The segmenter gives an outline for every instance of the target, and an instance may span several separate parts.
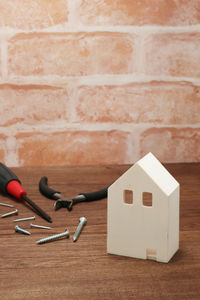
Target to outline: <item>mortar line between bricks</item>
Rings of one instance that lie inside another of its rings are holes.
[[[138,131],[137,129],[137,133],[138,134],[134,135],[134,132],[131,132],[129,136],[127,137],[126,154],[127,162],[128,160],[131,164],[131,161],[133,157],[133,152],[136,161],[139,160],[140,154],[140,138],[143,131],[142,128],[143,130],[142,126]]]
[[[200,85],[200,78],[183,77],[183,76],[179,77],[165,76],[157,76],[138,74],[128,74],[110,75],[102,74],[100,75],[73,76],[61,76],[55,75],[35,77],[31,76],[19,76],[15,78],[9,78],[6,80],[0,78],[0,84],[27,85],[32,85],[36,84],[41,86],[44,85],[53,85],[59,87],[63,87],[71,81],[77,81],[77,86],[80,85],[114,85],[114,86],[132,83],[149,83],[153,81],[158,82],[164,82],[173,84],[182,82],[189,83],[196,85]]]
[[[18,158],[17,142],[15,137],[11,135],[7,137],[6,142],[6,146],[5,157],[4,157],[6,165],[7,164],[9,164],[17,166],[19,165],[19,160],[18,162],[19,156]]]
[[[187,32],[187,33],[200,31],[200,25],[198,24],[199,25],[183,26],[161,26],[157,25],[153,26],[148,25],[144,26],[90,26],[82,26],[77,28],[77,32],[105,32],[103,31],[112,32],[133,33],[137,34],[144,33],[150,33],[148,34],[157,33],[183,33]]]
[[[125,26],[121,25],[111,26],[97,26],[93,25],[89,26],[79,25],[74,26],[71,21],[71,22],[60,25],[53,26],[46,28],[38,30],[28,30],[9,28],[5,27],[1,28],[1,32],[10,34],[8,36],[13,36],[21,33],[30,34],[50,33],[54,34],[65,33],[77,33],[84,32],[88,33],[101,32],[108,32],[135,33],[135,34],[146,33],[150,34],[155,33],[191,33],[196,32],[196,33],[200,32],[200,24],[193,25],[177,26],[170,26],[152,25],[134,26],[136,25]]]
[[[86,131],[91,132],[95,132],[106,131],[104,132],[116,131],[129,132],[134,134],[133,130],[135,129],[139,130],[140,129],[146,130],[152,128],[166,128],[170,129],[171,128],[184,129],[188,128],[189,129],[194,129],[200,130],[200,124],[186,124],[188,125],[174,124],[167,125],[165,124],[143,123],[135,124],[124,123],[120,124],[114,123],[91,123],[85,124],[81,123],[77,124],[68,124],[64,126],[59,126],[55,122],[51,125],[45,125],[41,126],[41,124],[33,128],[28,126],[24,126],[24,124],[18,126],[14,125],[7,128],[0,127],[0,133],[6,136],[10,137],[14,136],[19,133],[30,133],[37,134],[50,133],[48,134],[67,132],[78,132],[76,131],[82,132]]]
[[[64,0],[67,2],[68,12],[69,12],[68,17],[68,22],[64,24],[67,25],[63,28],[68,31],[70,28],[73,32],[77,30],[75,29],[80,26],[80,20],[76,13],[77,10],[76,5],[76,1]],[[58,29],[58,26],[57,27]]]
[[[7,46],[7,40],[4,38],[2,38],[1,41],[1,66],[2,80],[7,80],[8,74],[8,63],[7,48],[8,44]]]

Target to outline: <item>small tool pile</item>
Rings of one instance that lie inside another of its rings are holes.
[[[27,197],[27,193],[23,188],[20,181],[16,175],[7,167],[1,163],[0,164],[0,190],[2,193],[10,195],[20,200],[24,200],[26,202],[43,218],[49,222],[52,222],[52,220],[50,216],[49,216],[39,207],[32,201]]]
[[[16,175],[7,167],[4,164],[0,163],[0,192],[7,195],[18,199],[24,201],[30,205],[38,215],[47,221],[52,223],[51,217],[39,207],[31,200],[27,196],[27,192],[23,188],[20,181]],[[48,177],[41,177],[39,184],[39,190],[45,197],[56,200],[54,205],[55,211],[63,207],[67,208],[68,211],[71,211],[73,205],[82,202],[89,202],[99,200],[107,197],[107,188],[102,190],[91,193],[82,193],[73,197],[69,198],[65,198],[60,192],[54,190],[48,186]],[[60,239],[61,238],[65,237],[69,238],[70,234],[67,228],[66,231],[62,233],[57,234],[41,239],[36,242],[38,244],[42,244]],[[73,236],[73,242],[77,241],[80,234],[87,221],[88,220],[84,217],[79,218],[79,223],[75,232]],[[2,218],[11,217],[9,216],[18,215],[18,210],[12,205],[4,203],[0,203],[0,206],[3,206],[16,209],[0,216]],[[32,234],[29,231],[22,228],[18,225],[15,226],[15,231],[27,235]],[[30,228],[38,228],[50,230],[52,227],[43,226],[30,223]],[[20,222],[24,221],[35,220],[35,216],[31,217],[23,218],[13,220],[13,222]]]

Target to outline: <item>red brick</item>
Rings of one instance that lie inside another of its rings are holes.
[[[199,79],[200,73],[200,67],[199,69],[200,61],[200,33],[188,33],[172,34],[156,34],[149,38],[147,40],[144,46],[145,52],[145,64],[146,74],[153,75],[168,75],[175,76],[198,77]]]
[[[126,161],[127,157],[126,153],[127,149],[127,141],[128,133],[113,131],[108,132],[100,131],[101,132],[96,131],[90,132],[86,131],[74,132],[69,131],[60,133],[58,132],[49,134],[43,133],[27,133],[17,135],[17,140],[19,151],[19,165],[30,166],[38,165],[43,166],[47,165],[51,166],[56,165],[93,165],[114,164],[118,164]]]
[[[116,86],[81,86],[78,91],[78,100],[76,104],[77,116],[75,121],[84,122],[112,122],[121,123],[125,122],[140,123],[174,124],[200,124],[200,87],[187,83],[174,83],[152,82],[150,83],[134,83],[126,85]]]
[[[99,33],[88,33],[40,34],[21,34],[17,35],[10,40],[8,51],[8,68],[9,74],[22,75],[58,75],[62,76],[67,75],[73,75],[109,74],[132,73],[135,68],[135,63],[133,60],[135,37],[129,34],[108,32],[110,33],[97,32]]]
[[[61,24],[68,21],[68,16],[67,1],[63,0],[19,0],[0,0],[0,27],[9,27],[18,29],[29,30],[40,29],[45,28],[56,25]]]
[[[4,135],[2,134],[0,134],[0,162],[4,163],[4,159],[5,155],[4,151],[5,147],[5,139],[6,139]]]
[[[200,4],[199,0],[190,0],[192,1],[184,0],[161,0],[163,1],[151,0],[135,1],[131,0],[127,1],[121,0],[106,0],[98,1],[82,0],[78,9],[80,18],[83,24],[88,25],[139,25],[137,26],[146,25],[166,25],[170,26],[183,25],[192,25],[200,23]]]
[[[141,156],[145,155],[146,153],[151,152],[162,162],[200,162],[200,128],[152,128],[145,131],[141,136],[140,147],[141,151],[140,152]]]
[[[67,94],[65,90],[61,88],[47,86],[25,85],[27,86],[5,85],[0,85],[0,103],[1,111],[3,111],[3,114],[1,114],[0,125],[6,126],[17,123],[22,122],[26,124],[35,124],[39,122],[51,121],[58,120],[64,120],[68,117],[66,104],[68,100]]]

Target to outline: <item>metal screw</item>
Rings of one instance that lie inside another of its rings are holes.
[[[79,220],[79,224],[73,236],[73,242],[77,241],[78,238],[85,224],[86,224],[87,220],[85,217],[81,217]]]
[[[1,219],[2,218],[14,215],[18,215],[18,210],[17,209],[14,211],[12,211],[8,213],[1,215]]]
[[[48,230],[53,229],[51,227],[38,225],[30,223],[30,228],[37,228],[46,229],[50,229]]]
[[[23,229],[17,225],[15,227],[15,232],[18,232],[28,235],[32,234],[28,231]]]
[[[26,218],[17,219],[13,220],[13,222],[17,222],[31,220],[35,220],[35,216]]]
[[[15,207],[13,205],[2,203],[0,203],[0,206],[11,207]]]
[[[70,234],[67,228],[66,231],[62,233],[54,235],[41,239],[36,242],[37,244],[41,244],[49,242],[60,239],[61,237],[65,237],[68,238]]]

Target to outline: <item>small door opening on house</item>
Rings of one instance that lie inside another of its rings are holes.
[[[124,190],[124,203],[129,204],[133,204],[133,191],[131,190]]]
[[[157,253],[155,249],[153,249],[147,248],[146,251],[146,258],[152,260],[157,260]]]
[[[143,205],[146,206],[152,206],[152,193],[147,192],[143,192]]]

